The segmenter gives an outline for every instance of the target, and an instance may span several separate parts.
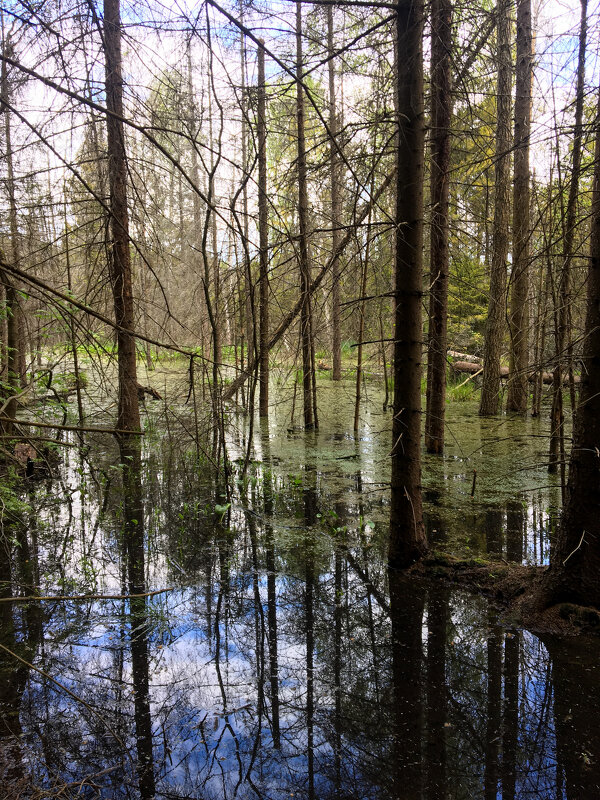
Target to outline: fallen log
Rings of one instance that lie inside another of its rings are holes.
[[[454,372],[474,375],[482,371],[482,365],[468,361],[455,361],[450,364],[451,368]],[[551,372],[542,372],[542,382],[546,385],[551,385],[553,382],[553,376]],[[509,368],[505,366],[500,366],[500,374],[501,378],[507,378],[509,374]],[[537,373],[533,370],[528,377],[529,382],[533,382]],[[568,384],[569,380],[568,374],[563,374],[563,384]],[[575,383],[579,383],[580,377],[574,376]]]

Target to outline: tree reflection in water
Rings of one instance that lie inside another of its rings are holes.
[[[26,764],[39,786],[97,776],[82,796],[109,798],[290,798],[406,800],[465,800],[473,798],[590,798],[598,796],[598,645],[540,640],[528,632],[504,629],[488,602],[434,585],[422,585],[388,572],[376,517],[378,498],[364,488],[359,455],[341,493],[329,495],[317,459],[307,452],[306,465],[291,475],[281,472],[265,446],[265,472],[234,499],[229,526],[213,509],[220,501],[218,485],[194,482],[184,460],[167,472],[152,455],[126,454],[122,495],[113,480],[100,491],[96,481],[81,498],[81,515],[86,521],[77,551],[63,550],[71,520],[40,486],[34,498],[35,518],[44,522],[37,534],[38,559],[50,593],[84,585],[84,568],[94,571],[96,592],[138,593],[172,584],[173,592],[129,601],[78,601],[46,605],[37,629],[15,603],[1,603],[2,640],[9,649],[27,648],[28,661],[68,687],[90,707],[79,704],[49,680],[2,657],[2,737],[14,747],[15,779]],[[522,503],[509,509],[509,527],[502,535],[503,516],[489,517],[489,548],[500,549],[503,536],[513,558],[523,552],[524,511]],[[3,595],[22,569],[13,546],[3,561]]]

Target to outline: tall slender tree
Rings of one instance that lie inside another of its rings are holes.
[[[591,219],[590,255],[588,262],[587,305],[580,398],[575,414],[572,446],[565,504],[555,545],[552,552],[550,569],[545,577],[546,602],[568,599],[600,607],[600,495],[600,458],[599,454],[600,432],[600,91],[599,87],[595,131],[596,135],[594,179]]]
[[[341,379],[341,326],[340,303],[340,258],[338,250],[340,235],[341,213],[340,160],[336,142],[339,132],[339,125],[336,102],[335,85],[334,42],[333,7],[329,4],[327,11],[328,70],[329,88],[329,127],[331,139],[330,148],[331,216],[333,262],[331,267],[332,275],[332,378],[337,381]]]
[[[528,394],[528,314],[530,231],[530,176],[529,172],[532,86],[533,72],[533,47],[531,13],[531,0],[517,0],[516,75],[514,145],[514,175],[513,188],[512,263],[509,323],[510,343],[510,355],[507,411],[526,414]]]
[[[268,417],[269,395],[269,350],[268,346],[269,332],[269,281],[268,268],[269,264],[268,243],[268,211],[266,138],[267,136],[266,119],[265,53],[263,40],[260,40],[258,50],[257,136],[258,146],[258,201],[259,223],[259,295],[260,299],[259,368],[259,412],[262,417]]]
[[[302,26],[302,5],[299,0],[296,4],[296,109],[297,131],[298,209],[298,223],[299,231],[298,240],[301,295],[302,299],[301,322],[304,428],[309,430],[319,426],[315,417],[314,352],[314,343],[312,333],[312,300],[310,290],[310,257],[308,243],[308,222],[309,210],[307,180],[304,89],[302,84],[303,70]]]
[[[21,339],[22,326],[20,322],[21,310],[18,288],[15,279],[4,269],[1,274],[4,291],[4,314],[6,318],[6,331],[5,354],[3,360],[5,367],[2,395],[6,399],[1,429],[4,434],[13,433],[13,420],[16,416],[18,402],[17,397],[20,386],[20,373],[21,353],[23,346]],[[1,67],[0,96],[4,113],[4,128],[6,155],[8,201],[9,213],[10,247],[9,257],[12,267],[19,267],[19,248],[14,176],[10,111],[10,91],[7,62],[3,58]],[[12,53],[11,37],[5,33],[3,20],[3,53]],[[5,260],[5,254],[0,251],[0,259]]]
[[[389,560],[391,567],[405,568],[420,558],[427,549],[422,512],[420,443],[421,435],[421,370],[422,332],[421,318],[422,284],[424,132],[422,35],[424,10],[422,0],[401,0],[397,6],[395,77],[396,163],[395,255],[394,378],[391,466],[391,494]]]
[[[425,445],[428,452],[442,454],[444,446],[444,437],[446,378],[449,257],[449,176],[451,141],[452,93],[452,0],[432,0],[431,13],[431,213],[429,327],[425,435]]]
[[[117,334],[119,391],[117,428],[123,431],[140,431],[137,376],[136,347],[134,331],[134,311],[127,197],[127,165],[123,119],[124,115],[121,41],[120,0],[104,0],[105,91],[106,89],[108,170],[110,201],[110,222],[109,265]]]
[[[549,467],[549,472],[555,472],[559,462],[564,473],[563,363],[567,362],[567,369],[572,372],[572,364],[565,357],[569,352],[568,332],[571,303],[571,264],[573,255],[575,230],[577,219],[577,202],[581,169],[583,123],[585,66],[587,35],[587,0],[581,0],[581,14],[576,91],[576,100],[571,174],[564,226],[562,266],[557,293],[558,309],[555,337],[556,345],[556,362],[553,374],[553,399],[551,415],[551,433]]]
[[[489,294],[488,313],[485,334],[482,389],[479,412],[483,417],[498,414],[500,407],[500,366],[505,328],[507,265],[510,231],[511,110],[512,70],[511,39],[511,12],[513,0],[497,0],[497,72],[495,170],[493,234]]]

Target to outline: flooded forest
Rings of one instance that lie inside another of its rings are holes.
[[[467,0],[202,0],[5,0],[0,7],[0,792],[1,800],[500,800],[594,800],[600,796],[600,175],[599,5],[595,1]]]

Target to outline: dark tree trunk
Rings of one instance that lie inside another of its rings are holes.
[[[515,110],[513,206],[513,236],[510,311],[509,318],[510,344],[510,366],[507,405],[507,411],[525,414],[527,409],[528,389],[528,316],[530,208],[530,187],[529,164],[532,80],[533,68],[531,12],[531,0],[517,0],[517,47]]]
[[[394,570],[389,570],[390,594],[390,607],[392,642],[393,712],[394,783],[398,798],[405,800],[420,800],[423,796],[423,740],[424,736],[423,681],[423,618],[425,591],[422,586],[409,584],[402,574]]]
[[[391,567],[405,568],[420,558],[427,549],[422,514],[420,443],[421,423],[421,363],[422,341],[421,307],[422,297],[423,183],[424,138],[422,41],[423,7],[421,0],[403,0],[398,5],[397,19],[396,98],[396,119],[397,123],[395,273],[394,386],[392,435],[391,496],[389,560]]]
[[[134,711],[137,758],[137,773],[140,796],[143,800],[152,800],[155,795],[155,785],[149,671],[148,618],[147,597],[135,597],[130,600],[131,650],[132,681],[134,692]],[[127,563],[128,585],[130,594],[142,594],[146,591],[145,574],[145,542],[144,509],[142,495],[140,446],[137,441],[122,442],[120,452],[123,474],[123,536]]]
[[[504,647],[504,703],[502,727],[502,762],[501,766],[502,800],[515,800],[517,780],[519,725],[519,675],[520,653],[520,632],[517,631],[513,633],[507,632]]]
[[[600,90],[596,126],[595,165],[591,220],[591,231],[586,324],[582,360],[583,364],[580,388],[580,400],[575,413],[572,448],[565,504],[555,546],[552,553],[550,570],[546,575],[546,586],[550,594],[545,599],[550,602],[567,599],[600,607],[600,490],[600,458],[599,454],[600,434],[600,130]]]
[[[511,52],[511,23],[510,16],[513,0],[497,0],[497,60],[498,64],[496,109],[497,113],[495,156],[495,173],[493,239],[489,294],[488,315],[485,334],[482,389],[479,413],[483,416],[496,415],[500,409],[500,364],[505,326],[507,265],[509,242],[510,208],[511,126],[512,57]]]
[[[426,414],[425,427],[425,445],[428,452],[442,454],[444,447],[448,294],[449,252],[448,229],[449,195],[449,175],[451,142],[452,92],[451,77],[452,55],[452,0],[432,0],[431,17],[431,191],[430,284]]]
[[[21,321],[22,312],[20,302],[18,288],[13,277],[3,270],[1,276],[5,291],[5,300],[4,309],[6,320],[6,354],[5,358],[6,370],[3,381],[2,394],[6,404],[2,415],[9,419],[2,421],[0,429],[4,434],[13,434],[13,423],[9,421],[15,419],[17,411],[17,395],[21,387],[21,353],[23,346],[21,339],[22,326]],[[9,106],[10,92],[7,70],[7,64],[3,59],[2,64],[0,92],[4,110],[6,163],[7,169],[7,185],[9,205],[10,257],[12,266],[19,267],[19,248],[16,205],[15,199],[10,114]],[[3,40],[3,51],[11,51],[10,39]],[[0,259],[4,260],[4,254],[0,249]]]
[[[259,368],[260,387],[259,392],[259,412],[261,417],[268,417],[269,393],[269,349],[268,345],[269,333],[269,287],[268,264],[268,206],[267,183],[266,128],[266,97],[265,74],[265,56],[262,40],[258,49],[258,75],[257,114],[258,128],[257,132],[258,148],[258,199],[259,221],[260,301]]]
[[[600,751],[600,729],[598,722],[600,711],[600,694],[597,689],[600,675],[597,647],[581,647],[582,643],[575,637],[557,637],[548,635],[542,638],[552,662],[552,668],[557,767],[561,768],[564,776],[564,787],[562,796],[574,800],[598,797],[598,776],[597,755]]]
[[[553,401],[551,415],[551,434],[549,468],[550,473],[556,471],[564,445],[563,381],[562,368],[566,356],[570,351],[570,344],[568,340],[568,324],[570,316],[571,296],[571,269],[581,166],[584,100],[585,60],[587,36],[587,0],[581,0],[581,13],[574,134],[572,156],[572,170],[567,203],[563,247],[563,262],[557,294],[558,310],[556,332],[556,363],[553,375]],[[572,371],[572,361],[567,358],[567,370]]]
[[[500,751],[502,728],[502,721],[501,717],[502,707],[502,632],[500,627],[494,624],[494,621],[490,614],[490,627],[487,639],[487,702],[486,706],[487,718],[485,749],[484,794],[485,800],[497,800],[498,792]]]
[[[425,793],[426,797],[446,800],[448,793],[447,757],[448,713],[449,708],[446,666],[446,657],[448,630],[450,619],[449,592],[446,588],[437,587],[429,593],[427,609],[427,721],[426,744],[427,763]]]
[[[136,347],[134,334],[134,314],[127,200],[127,169],[123,122],[123,86],[121,54],[121,25],[119,0],[104,0],[104,38],[106,65],[105,74],[107,121],[108,172],[110,196],[110,273],[117,331],[119,390],[117,428],[126,431],[138,431],[140,427],[137,384]]]
[[[301,293],[303,301],[301,313],[301,328],[302,350],[304,426],[307,431],[316,427],[314,416],[314,374],[313,370],[314,358],[312,332],[310,282],[310,257],[308,247],[308,219],[309,209],[307,185],[306,151],[304,123],[304,91],[302,85],[303,56],[302,51],[302,25],[301,2],[296,2],[296,35],[297,57],[296,67],[297,87],[296,109],[297,113],[297,132],[298,210],[299,232],[298,240]]]
[[[335,382],[341,379],[341,335],[340,312],[340,262],[338,250],[340,235],[341,206],[340,189],[340,160],[336,145],[336,138],[339,132],[335,93],[335,79],[333,29],[333,8],[330,4],[327,9],[328,55],[329,101],[329,124],[330,134],[333,140],[330,144],[331,215],[332,239],[332,252],[334,256],[332,268],[332,377]]]

